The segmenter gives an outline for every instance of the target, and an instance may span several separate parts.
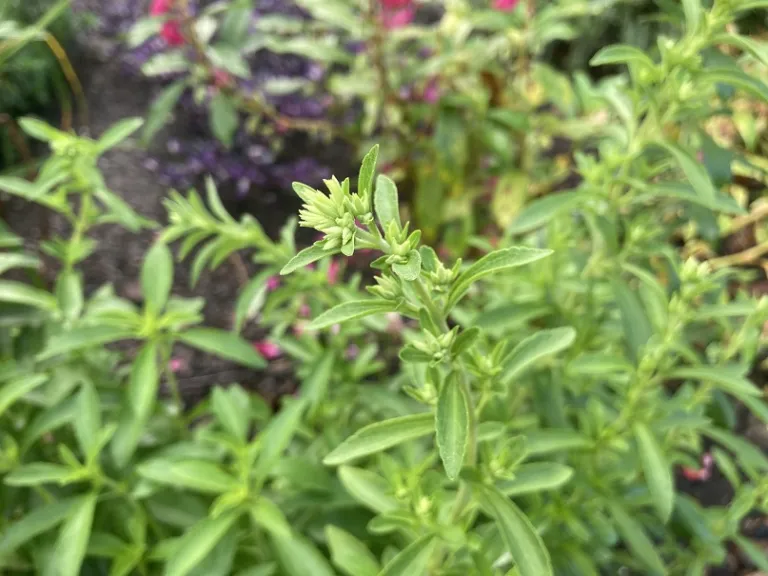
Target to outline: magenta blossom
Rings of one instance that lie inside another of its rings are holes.
[[[331,259],[327,272],[327,280],[330,285],[334,285],[337,282],[340,270],[340,265],[338,261],[334,259]]]
[[[390,29],[397,29],[408,25],[414,20],[416,11],[413,0],[381,0],[382,16],[382,22],[385,28]]]
[[[273,291],[277,289],[280,285],[280,281],[279,277],[275,276],[272,276],[267,279],[266,285],[268,291]]]
[[[160,35],[170,46],[178,46],[184,44],[185,40],[181,30],[180,22],[176,20],[169,20],[163,24]],[[170,12],[173,6],[173,0],[153,0],[150,6],[150,14],[154,16],[160,16]]]
[[[270,360],[280,357],[282,355],[282,351],[280,347],[276,344],[267,340],[255,342],[253,344],[254,347],[265,359]]]
[[[440,98],[440,93],[439,80],[436,78],[431,78],[427,83],[422,93],[422,101],[432,104],[437,103]]]
[[[515,9],[519,3],[519,0],[494,0],[493,6],[495,10],[503,11],[507,11],[505,12],[511,11]]]

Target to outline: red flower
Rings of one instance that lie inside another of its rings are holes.
[[[394,29],[406,26],[414,20],[416,10],[412,0],[381,0],[382,16],[382,22],[385,28],[390,29]]]
[[[163,24],[160,36],[171,46],[178,46],[184,44],[185,40],[181,31],[181,27],[178,20],[169,20]],[[159,16],[169,13],[173,7],[173,0],[152,0],[150,7],[150,14],[154,16]]]
[[[713,468],[713,458],[709,453],[705,453],[702,458],[702,468],[697,469],[686,467],[682,467],[683,476],[690,481],[698,481],[702,482],[707,480],[711,477]]]
[[[394,10],[404,8],[413,4],[413,0],[380,0],[381,6],[386,10]]]
[[[511,11],[515,9],[519,3],[519,0],[494,0],[493,6],[495,10],[504,11]]]

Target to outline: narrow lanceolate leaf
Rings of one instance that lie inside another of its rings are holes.
[[[47,483],[55,483],[64,481],[72,475],[72,470],[64,466],[55,464],[41,462],[27,464],[20,467],[13,471],[4,478],[4,483],[9,486],[35,486]]]
[[[128,338],[132,336],[132,332],[124,328],[109,326],[87,326],[56,334],[50,338],[45,349],[38,355],[38,360],[45,360],[63,354],[90,347],[102,345],[119,340]]]
[[[552,575],[553,571],[549,554],[542,540],[529,520],[514,503],[494,488],[482,485],[475,485],[475,489],[479,491],[483,503],[495,520],[504,541],[514,561],[521,576],[545,576]]]
[[[702,11],[701,0],[682,0],[683,9],[688,32],[692,33],[696,31],[700,23],[702,15]]]
[[[714,200],[718,194],[714,185],[702,164],[696,161],[691,155],[676,144],[665,141],[658,141],[657,144],[668,152],[677,162],[683,171],[688,181],[692,186],[697,194],[710,201]]]
[[[470,411],[468,398],[459,376],[453,373],[445,382],[438,398],[435,423],[436,431],[436,439],[440,455],[448,478],[452,480],[456,479],[462,467],[468,447],[469,439]]]
[[[261,527],[274,536],[283,537],[290,537],[292,533],[290,525],[284,514],[277,505],[265,496],[261,495],[258,499],[249,509],[251,518],[256,525]]]
[[[79,576],[90,536],[98,494],[91,494],[84,497],[71,508],[69,515],[61,528],[52,560],[55,564],[55,573],[60,576]]]
[[[673,378],[688,379],[709,382],[713,382],[719,388],[738,397],[747,396],[760,397],[761,391],[750,381],[743,376],[744,372],[739,366],[695,366],[691,367],[678,368],[669,373],[668,377]]]
[[[29,255],[17,253],[0,253],[0,276],[8,270],[21,268],[28,269],[36,269],[41,265],[40,261],[35,257]]]
[[[374,204],[376,215],[383,229],[387,230],[390,222],[395,221],[399,227],[401,224],[399,210],[399,204],[397,187],[391,179],[384,175],[379,175],[376,184],[376,189],[374,197]]]
[[[574,469],[562,464],[549,462],[538,462],[521,465],[515,468],[514,479],[502,481],[496,485],[499,491],[508,497],[556,489],[567,483],[573,477]]]
[[[146,255],[141,271],[141,282],[143,295],[147,308],[151,313],[158,314],[163,308],[168,300],[173,282],[173,257],[167,245],[162,242],[156,242]]]
[[[50,378],[45,374],[37,374],[30,376],[23,376],[5,383],[0,386],[0,416],[12,405],[19,399],[39,386],[46,382]]]
[[[57,311],[58,306],[58,302],[55,296],[45,291],[35,288],[23,283],[9,280],[0,280],[0,302],[28,305],[49,312]]]
[[[581,435],[575,431],[570,429],[544,429],[540,430],[536,430],[526,433],[526,446],[529,455],[538,455],[567,450],[585,449],[591,446],[591,441],[586,437]]]
[[[672,513],[674,501],[674,482],[671,469],[664,456],[660,447],[649,429],[645,425],[637,423],[634,427],[634,433],[637,443],[644,474],[653,498],[654,505],[660,517],[664,522],[668,522]]]
[[[334,367],[335,355],[333,351],[327,351],[321,358],[319,362],[315,365],[312,371],[302,384],[302,392],[309,402],[311,411],[317,408],[326,397]]]
[[[768,50],[764,43],[745,36],[729,33],[724,33],[713,36],[712,43],[716,45],[727,44],[735,47],[754,56],[763,65],[768,66]]]
[[[716,84],[726,84],[745,92],[765,102],[768,102],[768,85],[754,77],[745,73],[738,69],[725,68],[708,68],[699,73],[698,77],[709,81]]]
[[[326,525],[325,530],[326,539],[330,550],[332,563],[348,576],[376,576],[381,569],[377,560],[364,543],[351,534],[333,525]]]
[[[502,374],[502,383],[508,384],[529,366],[541,359],[555,354],[571,346],[576,338],[576,331],[570,327],[564,327],[540,331],[519,343],[505,359]]]
[[[214,518],[210,517],[205,518],[196,524],[182,536],[174,550],[165,567],[165,576],[186,576],[209,554],[232,526],[239,516],[239,511],[229,511]]]
[[[656,576],[666,574],[666,570],[662,560],[658,554],[654,545],[641,526],[622,506],[617,503],[610,503],[610,510],[619,532],[623,540],[636,559],[642,563],[649,570],[649,574]]]
[[[523,234],[542,226],[546,224],[559,214],[567,210],[573,209],[590,196],[581,192],[562,192],[548,195],[535,199],[526,206],[507,229],[509,234]]]
[[[0,539],[0,558],[16,550],[35,537],[52,529],[68,517],[73,507],[80,503],[81,498],[77,497],[50,503],[34,509],[16,522],[5,526]]]
[[[265,361],[251,345],[237,335],[227,331],[208,328],[193,328],[179,334],[179,340],[188,345],[208,353],[254,368],[262,368],[266,366]]]
[[[218,387],[213,390],[211,405],[212,410],[222,427],[226,430],[234,437],[241,441],[245,441],[248,433],[250,410],[250,399],[248,395],[239,385],[234,385],[225,390],[225,389]]]
[[[335,251],[325,250],[322,242],[317,242],[311,246],[302,250],[285,265],[280,272],[281,275],[287,275],[300,268],[304,268],[310,264],[328,256],[334,255]]]
[[[322,314],[310,323],[309,328],[315,330],[325,328],[351,320],[360,318],[375,314],[379,314],[394,311],[393,304],[388,302],[370,299],[372,300],[365,300],[346,302],[341,304]]]
[[[341,466],[338,470],[339,479],[349,495],[362,505],[378,513],[382,514],[397,509],[400,505],[391,493],[391,488],[385,479],[374,472],[365,469],[348,466]]]
[[[539,260],[550,255],[553,251],[522,247],[511,247],[492,252],[480,259],[459,275],[449,294],[448,301],[448,308],[452,307],[466,292],[473,283],[488,275],[498,273]]]
[[[432,535],[426,535],[415,541],[396,555],[383,569],[378,576],[426,576],[429,561],[436,544],[436,538]]]
[[[631,64],[636,63],[650,68],[654,68],[654,62],[640,49],[627,45],[618,44],[604,47],[597,52],[588,63],[593,66],[620,64]]]
[[[283,408],[277,416],[272,419],[260,435],[260,451],[252,473],[257,478],[265,478],[272,469],[290,443],[301,421],[306,405],[304,400],[295,400],[290,404]]]
[[[186,84],[183,80],[179,80],[166,88],[151,104],[142,135],[142,145],[148,145],[158,131],[167,123],[171,116],[175,106],[186,88]]]
[[[435,428],[433,415],[429,413],[413,415],[394,418],[369,425],[356,432],[324,458],[324,464],[333,466],[341,464],[375,453],[382,451],[402,443],[434,432]]]
[[[139,466],[137,470],[139,476],[157,483],[182,488],[186,488],[200,492],[217,494],[226,492],[237,486],[237,481],[214,463],[207,461],[172,461],[159,459],[149,461]]]
[[[234,332],[239,333],[247,321],[253,320],[259,313],[266,300],[268,289],[268,280],[272,274],[269,270],[254,277],[250,281],[243,289],[238,297],[235,309],[235,319]]]
[[[271,540],[273,549],[282,568],[281,574],[288,576],[336,576],[322,553],[309,540],[302,536],[294,534],[287,537],[273,536]]]
[[[157,362],[158,350],[156,342],[148,342],[138,353],[131,367],[131,374],[128,389],[128,395],[130,406],[133,412],[139,419],[146,420],[152,413],[157,396],[159,377]]]
[[[358,194],[362,197],[369,197],[372,190],[373,178],[375,172],[378,156],[379,146],[377,144],[366,154],[362,161],[358,179]]]
[[[768,556],[763,546],[761,546],[741,535],[734,535],[732,538],[741,550],[758,569],[764,572],[768,572]]]
[[[98,440],[99,432],[101,428],[101,406],[98,394],[94,385],[89,382],[82,385],[78,400],[78,416],[75,420],[74,425],[76,435],[81,449],[84,454],[89,456],[95,448]]]
[[[98,140],[97,145],[99,153],[101,153],[116,146],[136,132],[142,126],[145,121],[141,118],[128,118],[118,122],[105,131]]]

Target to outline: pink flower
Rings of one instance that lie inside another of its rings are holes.
[[[280,285],[280,281],[279,277],[275,276],[272,276],[267,279],[266,285],[268,291],[273,291],[277,289]]]
[[[178,20],[169,20],[163,24],[160,36],[171,46],[178,46],[184,44],[185,40],[181,31],[181,27]],[[159,16],[170,12],[173,6],[173,0],[152,0],[150,7],[150,14],[154,16]]]
[[[356,359],[360,352],[360,350],[358,346],[354,344],[350,344],[347,348],[345,352],[345,358],[348,360],[352,360]]]
[[[177,373],[187,368],[187,364],[184,359],[178,358],[171,358],[169,363],[169,367],[172,373]]]
[[[697,482],[703,482],[708,480],[712,476],[713,462],[712,454],[706,453],[702,457],[701,461],[702,463],[702,468],[697,469],[686,467],[682,467],[682,474],[687,480]]]
[[[214,85],[220,88],[225,87],[230,85],[232,81],[230,74],[225,71],[216,68],[213,72],[213,81]]]
[[[299,316],[303,318],[307,318],[309,317],[311,313],[311,309],[310,308],[306,303],[302,303],[299,308]]]
[[[406,26],[414,20],[416,10],[412,0],[381,0],[382,16],[382,22],[385,28],[390,29],[394,29]]]
[[[505,12],[511,11],[515,9],[519,3],[519,0],[494,0],[493,6],[495,10],[503,11],[507,11]]]
[[[440,98],[440,94],[439,79],[432,77],[427,83],[422,93],[422,100],[428,103],[433,104],[437,102]]]
[[[338,277],[340,269],[340,265],[337,260],[331,259],[328,269],[327,274],[327,279],[329,284],[332,285],[336,284]]]
[[[280,357],[282,355],[282,351],[280,347],[276,344],[267,340],[255,342],[253,344],[254,347],[265,359],[270,360]]]

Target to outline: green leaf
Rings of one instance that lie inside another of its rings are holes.
[[[391,489],[385,479],[372,471],[348,466],[340,466],[338,470],[338,477],[347,492],[360,504],[376,512],[381,514],[396,510],[400,505],[391,493]]]
[[[308,400],[311,410],[315,410],[326,397],[333,371],[335,360],[335,355],[333,351],[329,350],[321,357],[319,361],[313,368],[311,373],[302,383],[301,387],[303,396]]]
[[[422,576],[426,575],[430,559],[437,543],[434,535],[425,535],[412,543],[400,552],[379,572],[379,576]]]
[[[57,541],[55,551],[51,559],[55,568],[55,573],[59,576],[79,576],[90,535],[98,495],[94,493],[86,496],[72,506],[68,517],[61,527]]]
[[[226,389],[217,386],[213,391],[211,405],[211,409],[221,426],[241,442],[245,442],[249,428],[250,412],[250,399],[247,393],[238,385],[233,385]]]
[[[311,322],[308,328],[312,330],[317,330],[322,329],[351,320],[364,317],[375,314],[381,314],[395,310],[393,304],[389,302],[372,299],[367,300],[362,300],[346,302],[336,306],[322,314]]]
[[[165,567],[164,576],[185,576],[201,563],[232,526],[239,517],[239,511],[234,510],[222,514],[216,517],[207,517],[198,522],[181,537]]]
[[[110,127],[97,141],[97,150],[99,154],[114,147],[126,139],[144,125],[144,119],[136,117],[124,119]]]
[[[380,567],[377,560],[364,543],[351,534],[333,525],[326,525],[325,534],[331,554],[331,561],[336,567],[349,576],[375,576],[379,573]]]
[[[77,414],[77,397],[71,396],[65,400],[52,406],[48,409],[38,414],[25,429],[22,437],[21,450],[26,451],[34,442],[45,434],[62,426],[71,422]]]
[[[260,526],[275,536],[289,538],[292,534],[291,526],[283,513],[277,505],[262,494],[249,509],[250,514],[253,521],[256,525]]]
[[[95,189],[95,194],[99,201],[103,204],[110,214],[110,221],[115,221],[129,230],[133,232],[137,232],[144,228],[149,228],[154,227],[155,223],[140,216],[120,197],[106,188],[100,187]]]
[[[263,479],[268,475],[289,444],[300,424],[306,405],[304,400],[294,400],[280,411],[276,417],[272,419],[260,434],[260,452],[252,473],[257,478]]]
[[[364,198],[370,198],[372,190],[373,179],[377,162],[379,148],[378,144],[373,146],[363,159],[359,173],[357,193]]]
[[[16,304],[21,304],[34,307],[49,312],[55,312],[58,308],[58,302],[56,297],[45,291],[30,286],[20,282],[5,280],[0,280],[0,302],[4,302]]]
[[[24,132],[28,135],[35,139],[47,142],[53,142],[59,140],[72,138],[69,134],[54,128],[45,122],[29,117],[20,118],[18,122]]]
[[[435,422],[437,446],[447,475],[450,480],[456,480],[463,465],[469,442],[470,411],[469,400],[465,389],[461,382],[461,377],[454,372],[446,380],[440,393],[437,404]]]
[[[159,484],[190,489],[200,492],[218,494],[225,493],[236,487],[238,482],[213,462],[201,460],[174,461],[157,459],[148,461],[140,465],[137,469],[139,476]]]
[[[398,263],[392,264],[392,269],[401,279],[408,281],[413,281],[417,279],[421,272],[421,256],[419,251],[414,249],[409,251],[407,260],[405,264]]]
[[[4,384],[0,389],[0,416],[12,405],[19,399],[44,383],[48,381],[49,378],[47,374],[37,374],[30,376],[22,376]]]
[[[587,438],[570,429],[543,429],[526,432],[526,447],[530,456],[539,455],[566,450],[575,450],[587,448],[591,446],[591,441]]]
[[[242,290],[238,297],[235,309],[235,320],[234,331],[238,333],[241,331],[246,321],[254,320],[265,303],[268,291],[268,280],[272,275],[271,271],[267,270],[251,279],[247,285]]]
[[[401,225],[399,207],[398,192],[395,183],[388,177],[384,175],[377,176],[376,188],[374,198],[374,204],[376,215],[383,230],[387,231],[390,222],[395,221],[400,229]]]
[[[507,229],[508,234],[517,235],[529,232],[546,224],[563,212],[573,209],[589,196],[585,193],[572,191],[551,194],[538,198],[527,204],[517,217]]]
[[[638,296],[627,283],[618,279],[612,283],[621,317],[624,333],[631,356],[638,362],[643,348],[653,332],[652,327]]]
[[[482,502],[494,518],[507,548],[511,555],[521,576],[541,576],[554,575],[549,554],[541,538],[530,521],[518,508],[514,503],[494,488],[482,485],[475,485],[476,490],[480,493]]]
[[[131,374],[128,386],[128,399],[133,412],[141,421],[146,421],[153,412],[158,390],[159,378],[159,372],[157,364],[158,354],[157,342],[151,341],[145,344],[136,356],[131,368]]]
[[[82,282],[80,274],[71,270],[65,270],[58,276],[56,284],[56,296],[60,310],[66,319],[71,321],[76,319],[82,311],[83,305],[83,295]]]
[[[656,144],[666,150],[677,162],[683,171],[688,181],[691,185],[696,193],[707,201],[714,201],[718,193],[705,168],[702,164],[698,162],[686,151],[679,146],[670,142],[664,141],[657,141]]]
[[[21,268],[34,270],[40,267],[41,263],[39,259],[30,255],[18,253],[0,253],[0,275],[12,269],[17,269]]]
[[[768,50],[763,43],[741,35],[729,33],[716,34],[712,39],[712,45],[727,44],[736,47],[741,50],[750,54],[765,66],[768,66]]]
[[[652,434],[645,425],[638,423],[634,425],[634,433],[638,446],[640,458],[646,480],[653,499],[654,505],[661,519],[666,523],[671,517],[674,504],[674,481],[671,469],[664,456],[660,447]]]
[[[768,557],[763,546],[756,544],[745,537],[735,533],[732,537],[733,540],[741,550],[758,569],[763,572],[768,572]]]
[[[448,308],[450,308],[463,296],[473,283],[486,276],[534,262],[552,254],[552,250],[544,250],[522,247],[511,247],[492,252],[480,259],[459,275],[449,294],[448,301]]]
[[[319,260],[327,256],[332,256],[334,252],[323,249],[324,242],[316,242],[316,243],[309,247],[304,249],[291,259],[282,269],[280,273],[282,275],[287,275],[300,268],[304,268],[310,264]]]
[[[334,572],[323,555],[309,540],[302,536],[295,534],[287,537],[272,536],[272,546],[285,576],[335,576]]]
[[[562,327],[549,330],[542,330],[525,339],[518,344],[504,360],[501,380],[504,385],[508,385],[517,376],[530,366],[541,359],[555,354],[571,346],[575,340],[576,332],[572,327]]]
[[[653,543],[646,534],[640,524],[618,503],[613,502],[608,504],[617,528],[623,540],[636,559],[640,562],[653,574],[666,574],[666,570],[662,561]]]
[[[38,355],[38,360],[46,360],[58,355],[64,354],[85,348],[100,346],[112,342],[132,337],[132,332],[125,328],[109,326],[86,326],[57,334],[49,339],[46,348]]]
[[[141,280],[142,290],[147,309],[154,315],[159,314],[168,301],[173,281],[173,258],[167,244],[157,241],[146,255],[141,271]]]
[[[514,469],[514,478],[510,480],[505,480],[497,484],[498,491],[509,497],[557,489],[564,485],[573,477],[574,471],[571,467],[559,463],[541,462],[520,465]]]
[[[744,377],[744,370],[738,366],[716,366],[709,365],[705,366],[695,366],[679,368],[671,371],[668,375],[669,378],[687,379],[708,382],[713,382],[719,388],[739,398],[752,396],[757,397],[761,396],[762,392],[748,379]]]
[[[198,349],[255,369],[266,367],[266,362],[250,344],[231,332],[209,328],[193,328],[179,334],[179,340],[188,345]]]
[[[142,73],[149,77],[160,76],[188,71],[190,63],[182,50],[174,50],[160,52],[149,58],[141,67]]]
[[[323,459],[324,464],[332,466],[341,464],[375,453],[382,451],[402,443],[435,432],[434,419],[432,413],[423,413],[414,415],[402,416],[371,424],[357,431]]]
[[[42,505],[34,509],[12,524],[5,525],[0,540],[0,558],[4,557],[13,552],[37,536],[52,529],[68,517],[74,505],[80,505],[81,497],[66,499]]]
[[[75,433],[82,452],[89,458],[93,451],[97,445],[99,433],[101,426],[101,406],[98,394],[94,385],[89,382],[84,382],[81,387],[78,400],[78,416],[74,422]]]
[[[35,486],[47,483],[60,483],[72,476],[72,470],[64,466],[42,462],[23,465],[12,472],[5,477],[4,483],[9,486]]]
[[[210,104],[210,113],[209,117],[211,129],[216,138],[227,147],[231,147],[234,135],[237,129],[239,122],[239,118],[236,106],[231,98],[223,92],[219,91],[213,97]]]
[[[765,455],[758,447],[742,438],[724,430],[709,426],[700,430],[702,433],[708,436],[734,453],[737,458],[738,463],[744,467],[753,468],[764,472],[768,470],[768,459]]]
[[[683,9],[686,23],[686,28],[689,33],[693,33],[698,29],[702,16],[702,11],[701,0],[682,0]]]
[[[186,88],[186,84],[184,80],[178,80],[163,90],[163,91],[151,104],[143,130],[141,140],[143,145],[148,145],[160,129],[168,122],[177,103]]]
[[[737,69],[729,68],[708,68],[699,73],[698,78],[714,83],[727,84],[750,94],[760,99],[765,102],[768,102],[768,86],[759,80]]]
[[[619,44],[602,47],[592,58],[589,63],[592,66],[596,66],[620,64],[624,63],[629,64],[639,64],[651,68],[655,66],[654,62],[641,50],[632,46]]]

